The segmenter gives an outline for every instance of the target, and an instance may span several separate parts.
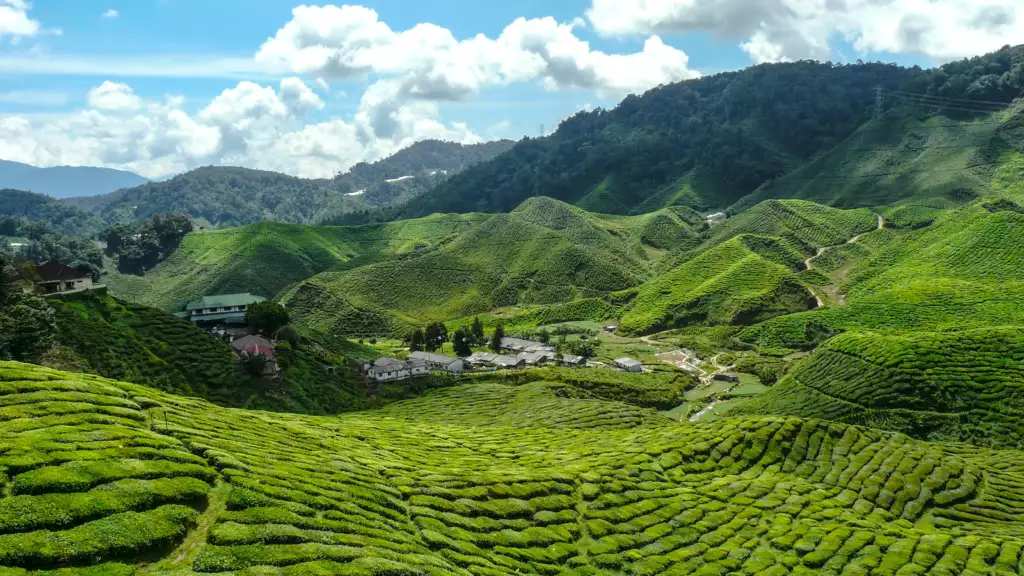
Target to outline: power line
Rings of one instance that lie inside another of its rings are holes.
[[[897,90],[890,90],[891,94],[919,97],[924,97],[971,104],[987,104],[996,105],[1002,107],[1006,107],[1012,104],[1012,102],[1002,102],[986,100],[964,99],[948,97],[923,94],[918,94]]]
[[[959,104],[947,103],[925,100],[918,100],[911,97],[901,96],[896,96],[905,102],[928,107],[932,107],[965,112],[984,114],[991,114],[1001,112],[1005,108],[994,109],[975,107]]]

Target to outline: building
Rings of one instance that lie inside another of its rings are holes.
[[[643,372],[643,365],[640,361],[627,357],[615,359],[614,363],[615,367],[623,371],[637,373]]]
[[[616,332],[618,326],[614,325],[607,325],[603,327],[604,332],[612,333]]]
[[[517,358],[526,362],[527,365],[532,366],[538,366],[543,365],[554,359],[555,354],[550,352],[525,352],[517,354]]]
[[[384,357],[376,360],[368,372],[369,377],[379,382],[386,382],[406,379],[412,376],[411,367],[405,362],[394,358]]]
[[[227,324],[242,325],[246,324],[245,315],[248,306],[266,300],[265,298],[247,293],[207,296],[189,303],[186,308],[186,318],[194,324]]]
[[[730,373],[717,373],[712,376],[714,380],[727,382],[734,383],[739,383],[740,379],[738,375]]]
[[[498,355],[492,363],[498,370],[518,370],[526,367],[526,361],[515,356],[503,355]]]
[[[231,344],[232,348],[241,360],[245,360],[253,356],[262,355],[267,359],[267,364],[263,371],[263,375],[275,375],[278,371],[278,365],[275,354],[276,346],[270,341],[264,338],[256,336],[243,336],[245,337],[235,339]]]
[[[714,213],[707,216],[706,220],[709,225],[714,225],[724,223],[728,218],[726,213],[722,212],[717,212],[719,213]]]
[[[517,338],[506,337],[502,339],[501,347],[503,351],[519,353],[530,352],[546,352],[555,353],[555,347],[538,342],[530,341]]]
[[[35,283],[39,290],[46,294],[54,294],[83,291],[93,287],[92,279],[89,274],[61,264],[53,259],[37,267],[36,271],[40,279]]]
[[[416,377],[429,374],[431,368],[428,361],[421,359],[411,359],[406,362],[406,364],[412,377]]]
[[[420,360],[425,362],[430,370],[444,371],[457,374],[463,373],[466,369],[465,362],[463,359],[434,353],[416,351],[409,355],[409,360]]]
[[[562,366],[571,367],[586,367],[587,363],[586,358],[581,356],[571,355],[563,355],[560,362]]]

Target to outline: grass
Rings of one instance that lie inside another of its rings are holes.
[[[23,477],[54,466],[10,465],[26,455],[76,451],[70,462],[96,462],[83,455],[132,442],[204,461],[169,477],[164,467],[151,480],[113,479],[135,470],[115,454],[103,454],[106,485],[68,483],[56,475],[43,491],[18,496],[5,489],[0,506],[39,512],[35,525],[0,523],[0,573],[20,576],[42,569],[61,569],[62,576],[102,574],[510,574],[871,573],[962,573],[971,562],[993,573],[1014,573],[1019,560],[1024,502],[1018,495],[1024,458],[1016,451],[930,443],[859,427],[791,417],[741,417],[683,426],[650,410],[619,401],[558,395],[555,374],[526,383],[474,381],[380,409],[327,418],[230,409],[144,387],[13,363],[0,363],[0,396],[12,407],[26,404],[17,394],[80,392],[109,400],[83,412],[43,401],[44,414],[0,420],[0,463],[4,487],[24,484]],[[123,399],[136,403],[135,417],[110,415],[102,409]],[[92,506],[32,506],[25,498],[40,502],[72,498]],[[216,500],[195,497],[212,489],[213,478],[220,478]],[[194,489],[169,489],[186,480]],[[153,462],[178,463],[158,455]]]

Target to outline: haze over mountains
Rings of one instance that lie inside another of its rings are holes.
[[[35,192],[57,198],[66,198],[76,196],[92,196],[110,193],[116,190],[138,186],[147,183],[148,179],[130,172],[105,168],[81,166],[63,166],[42,168],[12,161],[0,160],[0,189],[15,189]]]

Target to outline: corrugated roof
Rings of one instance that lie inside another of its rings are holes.
[[[237,294],[231,294],[211,296],[206,296],[198,300],[189,303],[186,309],[190,310],[225,307],[242,306],[265,301],[265,298],[247,293],[239,293]]]
[[[637,360],[630,358],[626,357],[624,358],[616,359],[614,363],[625,366],[642,366],[643,363]]]
[[[245,323],[245,312],[224,312],[226,313],[208,314],[195,317],[194,319],[198,321],[208,322],[209,321],[227,321],[233,323]]]
[[[51,260],[37,267],[36,271],[42,282],[66,281],[75,280],[81,280],[91,277],[86,273],[64,265],[54,260]]]
[[[268,340],[258,336],[249,335],[236,339],[230,344],[234,349],[239,351],[247,348],[253,345],[261,346],[273,349],[274,345]]]
[[[410,353],[409,358],[412,359],[418,359],[433,363],[449,365],[461,359],[460,358],[447,356],[445,355],[427,352],[417,351]]]

